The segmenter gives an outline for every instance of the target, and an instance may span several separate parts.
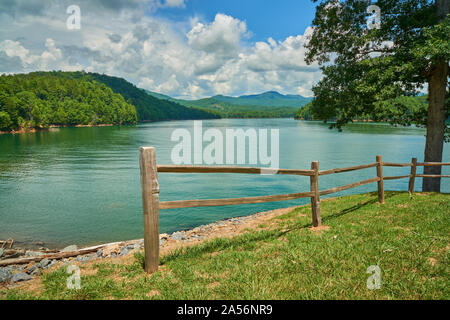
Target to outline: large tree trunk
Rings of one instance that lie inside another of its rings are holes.
[[[445,101],[447,89],[448,61],[441,60],[433,69],[429,77],[429,103],[427,119],[427,131],[425,151],[425,162],[442,162],[442,157],[444,142],[446,113],[445,106]],[[423,192],[440,192],[440,184],[441,178],[424,178],[422,188]],[[436,13],[440,21],[449,13],[450,1],[446,0],[436,0]],[[440,175],[442,171],[442,166],[424,167],[424,174],[431,174]]]
[[[447,85],[448,63],[442,60],[432,73],[429,80],[429,102],[427,124],[427,131],[425,153],[425,162],[442,162],[442,158],[444,142],[445,126],[446,115],[445,104]],[[441,178],[424,178],[422,188],[424,192],[440,192],[440,184]],[[424,174],[431,174],[440,175],[442,167],[438,166],[433,167],[424,167]]]

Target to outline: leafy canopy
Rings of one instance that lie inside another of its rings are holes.
[[[84,80],[61,77],[56,73],[32,73],[28,74],[6,75],[0,76],[0,131],[10,131],[25,128],[45,128],[51,125],[80,125],[115,124],[132,124],[137,122],[137,116],[135,107],[127,102],[121,95],[113,92],[110,88],[103,84]]]
[[[408,100],[397,98],[403,96],[415,96],[428,81],[429,76],[437,62],[443,59],[448,61],[450,57],[450,20],[448,16],[439,23],[434,1],[418,0],[380,0],[375,3],[381,10],[381,24],[379,29],[368,29],[367,22],[371,14],[366,12],[371,1],[354,0],[346,1],[324,0],[312,0],[318,3],[311,36],[307,48],[306,62],[311,63],[316,60],[321,66],[324,77],[313,89],[315,96],[311,109],[316,118],[326,121],[333,120],[332,127],[340,128],[348,122],[361,116],[367,116],[376,121],[388,120],[395,124],[409,125],[413,123],[425,126],[427,113],[423,108],[409,108],[403,103]],[[446,108],[448,118],[449,112],[449,104],[447,99]],[[414,112],[405,112],[407,109]]]

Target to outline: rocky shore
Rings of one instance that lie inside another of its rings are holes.
[[[31,280],[40,275],[47,270],[71,264],[83,264],[104,259],[116,259],[122,257],[126,257],[144,248],[144,242],[142,238],[137,240],[127,241],[106,244],[80,249],[76,245],[72,245],[60,250],[52,250],[42,247],[37,250],[13,249],[0,249],[0,285],[11,285]],[[244,232],[248,229],[253,229],[276,216],[290,212],[290,211],[298,207],[293,207],[257,213],[249,216],[232,218],[209,224],[200,226],[193,229],[160,235],[160,250],[162,254],[167,253],[180,247],[194,245],[206,240],[222,237],[232,237],[240,234]]]

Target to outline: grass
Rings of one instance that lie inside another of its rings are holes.
[[[378,204],[376,194],[363,194],[322,201],[322,222],[329,228],[313,231],[311,227],[310,206],[305,206],[276,218],[271,223],[231,239],[216,239],[188,248],[180,249],[162,258],[160,270],[151,276],[144,274],[142,253],[138,253],[127,263],[113,263],[105,261],[92,265],[87,274],[81,265],[81,290],[70,290],[66,288],[67,275],[64,268],[44,274],[39,290],[0,289],[0,298],[5,299],[450,299],[449,264],[449,222],[450,194],[415,194],[411,200],[407,193],[388,192],[384,205]],[[366,285],[369,275],[366,271],[370,265],[379,265],[381,272],[381,289],[369,290]]]

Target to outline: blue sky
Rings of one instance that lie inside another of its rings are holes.
[[[79,0],[9,0],[0,2],[0,73],[25,73],[35,71],[62,70],[66,71],[81,70],[106,74],[124,78],[139,87],[178,98],[195,99],[221,94],[235,96],[272,91],[288,94],[312,95],[311,87],[323,77],[317,64],[307,65],[304,60],[306,51],[305,46],[312,31],[310,25],[314,15],[314,3],[309,0]],[[68,9],[75,1],[80,10],[80,28],[69,28],[67,22],[73,15]]]
[[[310,25],[314,17],[314,3],[310,0],[281,0],[277,1],[259,0],[190,0],[185,3],[185,8],[167,8],[163,10],[159,10],[156,15],[175,21],[188,19],[194,16],[199,16],[203,20],[212,21],[217,13],[222,13],[246,22],[248,29],[254,34],[249,40],[256,41],[263,41],[271,37],[276,40],[282,40],[293,34],[303,33],[306,28]]]

